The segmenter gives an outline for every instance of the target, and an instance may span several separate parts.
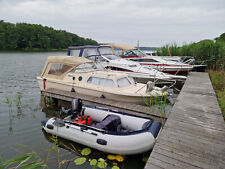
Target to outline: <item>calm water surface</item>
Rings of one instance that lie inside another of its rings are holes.
[[[44,133],[41,128],[41,121],[47,117],[45,116],[53,116],[49,113],[56,111],[49,108],[43,108],[40,103],[41,99],[40,91],[36,80],[36,76],[40,75],[44,66],[47,56],[54,55],[65,55],[65,52],[24,53],[0,53],[0,153],[3,159],[6,160],[20,154],[33,151],[37,152],[43,160],[47,160],[48,168],[57,168],[57,157],[55,152],[51,153],[48,157],[48,150],[53,147],[53,143],[49,141],[49,136]],[[142,161],[143,155],[131,156],[130,155],[120,167],[126,169],[139,169],[143,168],[145,164]],[[75,158],[75,154],[62,147],[60,150],[60,160]],[[87,164],[80,166],[75,166],[72,161],[68,166],[68,168],[75,168],[79,169],[84,168],[92,168]],[[21,96],[21,111],[17,109],[16,103]],[[64,140],[62,140],[65,145],[73,144],[80,149],[81,147],[71,142]],[[21,147],[17,144],[25,144],[28,148]],[[100,157],[106,157],[106,154],[101,154]],[[12,102],[12,105],[10,109],[10,102]],[[9,102],[6,103],[7,97]],[[98,155],[101,152],[97,152]]]

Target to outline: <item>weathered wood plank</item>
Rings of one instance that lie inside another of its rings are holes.
[[[178,149],[177,150],[176,145],[173,147],[171,147],[159,144],[154,147],[154,148],[157,153],[160,153],[165,155],[183,162],[192,165],[202,168],[207,169],[205,168],[211,169],[213,162],[213,165],[217,168],[218,168],[222,165],[225,166],[225,161],[221,160],[223,159],[218,159],[216,155],[214,156],[210,155],[204,155],[204,159],[203,156],[195,153],[191,153],[183,150],[184,149]]]
[[[199,169],[200,167],[192,165],[188,163],[184,162],[181,161],[161,153],[157,152],[152,152],[153,156],[153,160],[152,161],[152,157],[147,164],[151,164],[152,163],[154,164],[160,166],[158,167],[169,168],[181,168],[179,169],[184,168],[195,169]],[[157,159],[158,161],[158,163],[156,164],[155,163]],[[147,166],[145,169],[149,169]],[[151,169],[151,166],[150,167]]]
[[[206,149],[205,146],[200,144],[192,145],[188,142],[185,142],[181,140],[175,139],[177,138],[171,139],[160,138],[160,140],[158,140],[156,145],[165,145],[169,147],[170,147],[171,151],[175,148],[188,153],[195,154],[201,156],[203,157],[201,158],[210,158],[210,157],[214,158],[216,156],[218,160],[222,159],[224,162],[224,152],[225,150],[223,148],[220,150],[216,150],[216,152],[214,147],[213,147]],[[153,151],[155,151],[154,148]]]
[[[151,169],[151,163],[162,168],[201,168],[217,168],[222,169],[225,165],[225,124],[214,92],[208,75],[207,73],[201,73],[197,72],[190,75],[186,81],[180,93],[174,106],[169,115],[164,127],[161,132],[153,149],[145,169]]]
[[[171,122],[171,120],[169,124],[168,122],[166,126],[164,129],[166,130],[170,130],[174,132],[179,133],[181,135],[187,135],[192,137],[199,136],[204,138],[207,139],[213,140],[214,142],[223,143],[225,142],[225,133],[224,131],[216,130],[208,128],[202,128],[201,126],[193,125],[189,123],[180,123],[182,122],[177,123],[176,121]],[[189,132],[190,131],[192,132]]]

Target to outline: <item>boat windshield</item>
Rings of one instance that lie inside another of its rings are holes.
[[[120,59],[120,57],[116,56],[112,51],[110,47],[99,47],[99,50],[100,54],[107,58],[107,59],[112,60]]]
[[[110,47],[100,47],[98,48],[101,55],[113,55],[113,53]]]
[[[70,54],[69,52],[70,56],[80,56],[80,49],[74,49],[70,50]]]
[[[74,73],[78,73],[85,72],[95,71],[99,69],[99,67],[98,67],[93,63],[85,63],[81,64],[75,68],[73,70]]]
[[[134,84],[134,81],[127,80],[129,79],[126,77],[122,77],[124,78],[121,78],[117,80],[117,84],[119,88],[124,87],[126,87],[132,85],[132,81]]]
[[[145,53],[138,49],[134,49],[136,50],[132,50],[133,53],[138,56],[143,55],[147,55]]]

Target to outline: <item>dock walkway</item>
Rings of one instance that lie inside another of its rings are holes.
[[[208,73],[192,72],[186,81],[178,97],[176,102],[169,115],[164,127],[159,135],[156,143],[145,167],[145,169],[155,169],[166,168],[170,169],[183,168],[200,169],[198,168],[209,169],[225,169],[225,125],[211,82],[209,78]]]
[[[71,102],[73,98],[81,98],[84,104],[98,106],[107,108],[120,111],[139,116],[152,118],[158,121],[161,121],[163,117],[164,118],[166,119],[168,116],[170,112],[171,111],[166,111],[165,114],[161,112],[159,108],[155,107],[154,108],[146,106],[135,104],[128,103],[117,101],[90,96],[79,94],[75,92],[65,91],[54,89],[48,89],[40,92],[44,96],[46,96],[54,98],[60,100],[68,101]]]

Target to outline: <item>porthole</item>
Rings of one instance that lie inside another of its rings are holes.
[[[82,81],[82,76],[79,76],[78,80],[81,81]]]

